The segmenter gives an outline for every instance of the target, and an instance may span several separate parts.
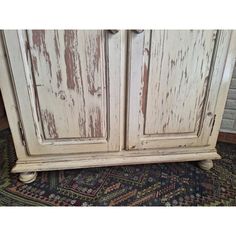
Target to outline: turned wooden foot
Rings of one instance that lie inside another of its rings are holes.
[[[29,184],[27,183],[31,183],[35,180],[37,176],[37,172],[23,172],[25,173],[20,173],[19,180],[24,183]]]
[[[210,170],[213,166],[213,161],[211,160],[202,160],[204,161],[200,161],[199,160],[198,165],[201,169],[209,171],[207,170]]]

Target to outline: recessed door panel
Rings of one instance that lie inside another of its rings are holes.
[[[193,133],[197,130],[199,125],[206,92],[206,88],[209,81],[209,75],[216,35],[216,31],[152,31],[150,39],[150,51],[149,70],[147,90],[148,91],[145,110],[145,134],[159,134],[184,133]]]
[[[52,31],[36,30],[31,31],[27,31],[26,36],[28,40],[29,46],[27,54],[32,62],[32,69],[34,80],[35,93],[37,94],[38,113],[42,124],[42,128],[45,139],[78,138],[106,138],[106,116],[107,112],[106,101],[106,90],[107,86],[106,81],[105,39],[103,31],[82,31],[70,30],[60,31],[56,30]]]

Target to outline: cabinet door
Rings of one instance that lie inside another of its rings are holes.
[[[5,31],[4,36],[14,87],[25,138],[27,150],[30,155],[95,152],[102,151],[118,151],[120,146],[120,123],[119,119],[120,79],[121,52],[120,47],[120,33],[110,35],[107,31],[97,30],[29,30],[25,31]]]
[[[128,77],[129,81],[128,90],[127,131],[127,149],[158,148],[187,146],[206,146],[214,123],[216,100],[221,81],[222,73],[224,66],[231,33],[230,31],[203,30],[179,30],[175,31],[171,30],[147,30],[139,34],[132,31],[129,34],[129,64]]]

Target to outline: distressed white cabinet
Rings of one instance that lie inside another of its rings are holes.
[[[84,30],[29,30],[25,31],[3,31],[1,37],[1,87],[18,159],[12,171],[21,173],[20,179],[25,182],[30,182],[35,179],[37,171],[113,165],[185,161],[199,161],[202,168],[209,169],[212,165],[212,160],[219,158],[215,146],[231,76],[235,61],[236,49],[235,33],[231,31],[203,30],[132,30],[128,31]]]

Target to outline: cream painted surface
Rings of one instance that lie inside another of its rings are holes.
[[[31,31],[5,31],[5,39],[11,67],[15,87],[19,104],[19,108],[27,143],[27,150],[32,155],[59,153],[71,153],[107,151],[118,151],[120,147],[120,89],[121,67],[121,51],[120,47],[121,41],[119,33],[113,35],[106,32],[108,31]]]
[[[198,106],[195,112],[195,119],[200,129],[193,131],[192,123],[179,124],[178,128],[169,123],[164,132],[160,128],[161,123],[155,123],[151,114],[147,120],[143,114],[142,100],[146,101],[147,108],[155,107],[154,101],[156,97],[149,94],[151,88],[144,85],[143,75],[147,72],[144,68],[144,64],[152,64],[154,70],[156,60],[149,58],[149,51],[144,49],[151,46],[150,40],[151,36],[150,31],[138,32],[132,31],[119,31],[114,34],[97,31],[88,32],[89,35],[93,33],[106,36],[106,55],[105,62],[99,61],[101,68],[107,67],[105,84],[108,88],[103,90],[101,97],[107,101],[105,105],[98,99],[95,103],[101,110],[105,108],[105,115],[102,119],[106,124],[103,129],[101,137],[90,137],[92,133],[88,125],[85,133],[79,131],[77,138],[71,138],[74,131],[66,123],[67,131],[58,128],[58,137],[51,137],[50,131],[47,134],[47,127],[43,128],[41,120],[44,116],[38,117],[38,111],[36,107],[36,101],[40,100],[35,94],[35,90],[40,91],[42,86],[33,87],[33,82],[42,80],[51,91],[57,89],[56,76],[57,64],[51,64],[54,74],[51,88],[48,54],[43,52],[44,47],[32,49],[31,54],[36,56],[44,65],[41,71],[47,71],[49,80],[40,75],[35,79],[32,74],[37,73],[36,67],[31,69],[29,62],[29,47],[25,44],[26,32],[6,31],[0,37],[0,68],[2,75],[0,79],[0,85],[18,159],[13,172],[26,172],[65,169],[84,168],[98,166],[187,161],[199,161],[202,168],[208,169],[212,167],[212,162],[207,160],[212,160],[220,158],[215,149],[216,142],[229,86],[236,57],[236,31],[231,35],[231,31],[219,31],[214,46],[213,53],[210,37],[215,31],[201,33],[207,42],[201,52],[206,52],[198,56],[207,64],[201,68],[205,68],[202,72],[209,75],[207,86],[201,81],[195,81],[189,78],[185,88],[181,82],[180,91],[186,92],[195,82],[202,88],[203,104]],[[165,86],[159,89],[164,92],[164,87],[173,91],[175,77],[180,81],[180,77],[171,76],[172,85],[166,82],[163,75],[152,78],[153,84],[160,80]],[[23,181],[33,181],[36,173],[26,173],[21,175]],[[26,147],[23,145],[18,124],[21,120],[25,137]],[[153,122],[154,129],[145,134],[146,122]],[[49,109],[55,109],[52,105],[41,97],[41,104]],[[209,70],[207,52],[212,54],[212,62]],[[171,115],[171,108],[166,108],[162,107],[156,107]],[[104,83],[103,76],[99,71],[97,77],[100,83]],[[180,109],[174,110],[180,115],[185,116],[180,102]],[[53,58],[55,47],[47,50]],[[173,100],[178,98],[177,94],[167,95]],[[196,99],[201,92],[197,90],[192,99]],[[186,61],[182,64],[191,68],[190,62]],[[54,121],[63,125],[65,121],[59,119]],[[178,70],[172,62],[172,68],[177,74]],[[163,71],[168,70],[168,65],[162,65]],[[168,104],[168,99],[164,98],[166,104],[173,108],[173,104]],[[86,52],[84,60],[91,60]],[[201,122],[197,122],[201,109]],[[186,132],[186,128],[190,125],[191,132]],[[55,115],[60,117],[60,112],[55,110]],[[185,36],[195,32],[185,32]],[[168,39],[168,49],[172,41]],[[71,114],[65,114],[71,120]],[[83,66],[84,74],[88,73]],[[104,131],[108,137],[104,139]],[[176,55],[173,49],[171,55]],[[193,107],[187,107],[188,112]],[[76,116],[82,110],[78,109]],[[60,104],[61,100],[54,100]],[[77,93],[78,100],[81,94]],[[69,90],[67,94],[74,93]],[[63,89],[68,85],[63,84]],[[53,32],[47,32],[50,36]],[[60,67],[64,63],[60,61]],[[61,138],[65,135],[69,138]],[[176,134],[172,133],[175,128]],[[158,113],[153,115],[158,117]]]
[[[232,76],[236,61],[235,55],[236,53],[236,31],[233,31],[230,44],[229,43],[229,48],[227,54],[227,59],[224,68],[221,78],[221,84],[219,94],[217,101],[216,110],[218,115],[216,120],[215,123],[214,128],[212,132],[212,136],[210,138],[209,142],[212,146],[216,144],[221,123],[225,105],[229,88],[231,79],[232,79]]]
[[[45,171],[54,170],[69,169],[86,168],[107,166],[130,165],[142,164],[159,163],[175,162],[196,161],[215,160],[220,158],[216,151],[209,151],[205,152],[183,153],[176,152],[166,155],[154,153],[153,155],[147,154],[144,155],[140,152],[135,155],[129,155],[129,153],[125,152],[116,153],[112,155],[107,153],[105,155],[98,153],[94,156],[88,155],[87,157],[81,156],[75,156],[71,158],[71,156],[66,156],[66,158],[61,157],[57,157],[53,159],[51,157],[45,158],[39,158],[39,160],[34,160],[37,158],[32,158],[31,162],[27,161],[18,161],[16,165],[12,170],[13,173],[19,173],[31,171]]]
[[[150,47],[144,50],[149,50],[149,64],[144,64],[144,74],[147,85],[147,98],[142,105],[145,118],[145,134],[195,133],[198,128],[204,103],[207,85],[209,81],[209,75],[216,35],[216,31],[209,31],[186,30],[182,31],[151,31],[151,37],[149,41]]]
[[[222,74],[222,70],[226,59],[228,47],[230,40],[230,32],[226,31],[222,31],[218,33],[215,31],[187,31],[146,31],[142,34],[130,33],[129,44],[129,75],[130,79],[129,84],[127,128],[127,149],[139,149],[169,147],[187,146],[203,146],[208,145],[208,140],[214,123],[215,113],[215,107],[220,86]]]
[[[37,95],[36,105],[39,119],[42,124],[42,129],[45,139],[78,138],[106,138],[106,91],[107,87],[106,80],[106,65],[105,59],[107,51],[105,50],[106,42],[106,37],[103,31],[50,30],[48,31],[40,30],[26,31],[24,42],[28,46],[27,51],[28,66],[32,67],[34,82],[33,86]]]
[[[28,155],[25,148],[22,143],[21,135],[19,131],[18,120],[19,122],[19,117],[17,101],[16,102],[15,93],[12,84],[11,76],[8,62],[5,51],[5,46],[3,40],[2,34],[0,34],[0,72],[1,70],[0,83],[1,91],[2,95],[9,124],[13,138],[15,149],[17,156],[17,158],[22,160],[28,157]]]

